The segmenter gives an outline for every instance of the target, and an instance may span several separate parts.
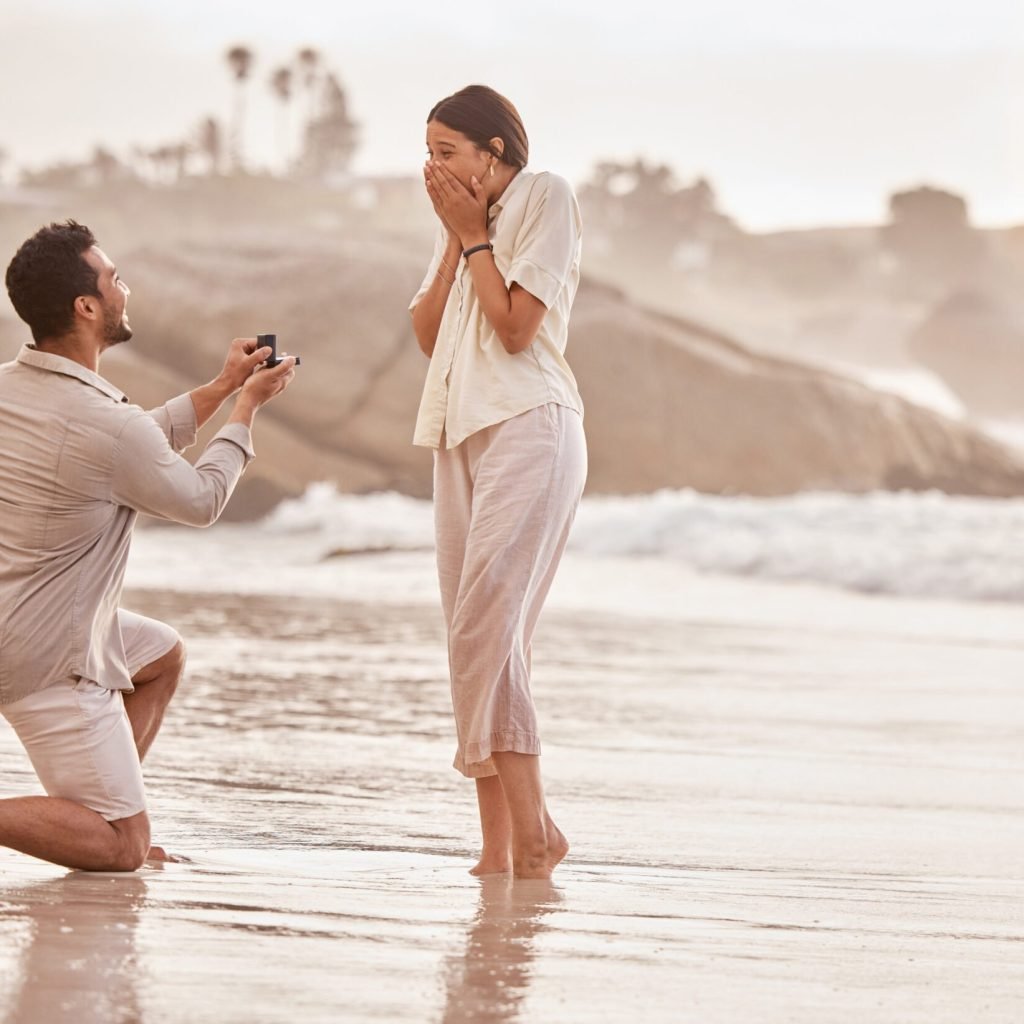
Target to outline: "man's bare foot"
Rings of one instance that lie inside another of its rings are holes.
[[[550,879],[553,871],[569,852],[569,845],[564,835],[558,828],[550,817],[548,817],[545,830],[545,838],[543,843],[536,843],[513,853],[513,868],[515,878]]]
[[[470,874],[479,877],[494,874],[509,873],[512,869],[512,858],[510,850],[506,849],[496,854],[485,850],[477,864],[469,870]]]
[[[146,859],[150,863],[179,863],[183,862],[187,859],[168,853],[163,847],[152,845]]]

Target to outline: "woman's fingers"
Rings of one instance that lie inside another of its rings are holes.
[[[452,186],[450,180],[441,173],[434,173],[431,179],[435,191],[443,200],[449,200],[455,196],[455,191]]]
[[[467,189],[451,171],[436,162],[428,162],[424,167],[425,188],[437,215],[449,232],[461,238],[464,232],[474,230],[485,223],[486,199],[482,187],[478,186],[472,190]]]
[[[442,165],[436,165],[436,178],[440,187],[448,191],[453,194],[457,193],[470,194],[454,174]]]
[[[431,194],[436,195],[447,201],[455,198],[460,195],[471,195],[450,170],[438,163],[429,163],[425,168],[425,179]]]
[[[438,217],[444,221],[442,205],[442,198],[439,190],[428,168],[424,167],[424,176],[425,188],[434,210]]]

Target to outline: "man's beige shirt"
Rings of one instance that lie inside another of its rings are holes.
[[[565,357],[569,319],[580,276],[581,218],[577,201],[569,183],[555,174],[519,171],[498,201],[490,206],[488,230],[495,262],[509,288],[515,282],[539,299],[548,310],[532,345],[516,355],[508,354],[482,311],[465,258],[460,260],[443,314],[421,399],[413,443],[437,449],[444,433],[447,448],[454,448],[473,433],[550,402],[584,412],[575,379]],[[438,269],[445,246],[445,230],[441,229],[424,283],[410,304],[412,310],[429,288]]]
[[[231,423],[216,435],[194,467],[177,453],[195,442],[197,427],[192,399],[187,393],[150,412],[129,403],[125,395],[101,376],[66,358],[25,346],[14,361],[0,366],[0,704],[9,703],[69,676],[87,678],[109,689],[132,690],[116,616],[133,526],[139,512],[181,523],[205,527],[217,518],[253,453],[248,427]]]

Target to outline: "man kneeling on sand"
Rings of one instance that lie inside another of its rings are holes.
[[[14,361],[0,366],[0,508],[0,711],[18,734],[48,795],[0,800],[0,844],[67,867],[91,870],[135,870],[150,856],[165,859],[164,851],[152,846],[140,764],[155,737],[184,667],[184,647],[174,628],[118,607],[132,530],[139,512],[184,524],[206,527],[218,518],[253,453],[250,430],[257,409],[283,391],[294,377],[294,359],[255,372],[272,351],[247,338],[232,341],[222,372],[211,382],[146,413],[97,372],[102,353],[133,337],[125,308],[130,291],[87,227],[70,221],[42,228],[22,245],[7,269],[6,284],[13,307],[30,328],[35,344],[25,344]],[[195,441],[197,430],[237,391],[233,412],[193,467],[179,453]]]

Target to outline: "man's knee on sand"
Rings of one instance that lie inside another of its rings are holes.
[[[151,843],[151,829],[147,812],[142,812],[129,818],[108,822],[114,834],[111,841],[111,851],[109,864],[101,870],[134,872],[143,865],[149,854]]]

